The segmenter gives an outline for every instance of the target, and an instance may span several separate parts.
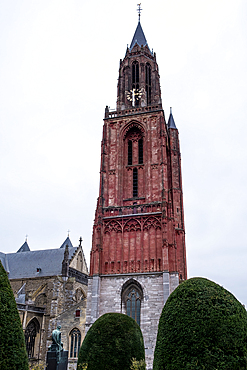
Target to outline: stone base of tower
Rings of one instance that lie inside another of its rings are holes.
[[[86,325],[86,332],[99,316],[111,312],[122,313],[126,314],[126,307],[123,301],[123,289],[128,286],[128,282],[135,284],[142,289],[142,294],[140,316],[140,325],[144,340],[147,370],[152,370],[154,352],[156,341],[159,319],[164,305],[169,295],[179,284],[179,278],[178,273],[160,272],[153,272],[149,273],[141,273],[121,275],[96,275],[89,278],[87,304]]]

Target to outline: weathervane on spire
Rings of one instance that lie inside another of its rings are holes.
[[[138,9],[137,8],[138,14],[138,19],[140,23],[141,10],[142,11],[141,7],[141,3],[139,3],[138,5],[137,3]]]

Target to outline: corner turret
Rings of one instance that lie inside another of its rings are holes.
[[[173,129],[177,129],[175,123],[172,113],[172,108],[170,108],[170,114],[168,122],[168,129],[172,128]]]

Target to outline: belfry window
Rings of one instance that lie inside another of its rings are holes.
[[[133,171],[133,197],[137,197],[138,195],[138,172],[137,168],[134,168]]]
[[[139,283],[131,279],[130,281],[125,283],[122,290],[122,307],[124,304],[124,306],[126,310],[126,314],[131,317],[136,321],[138,325],[140,325],[141,313],[141,305],[142,295],[143,297],[142,289]]]
[[[138,140],[138,154],[139,164],[143,164],[143,140],[142,138]]]
[[[133,61],[132,68],[132,88],[139,88],[139,63],[136,60],[134,63]],[[135,85],[137,85],[138,83],[138,86]]]
[[[128,165],[132,165],[132,142],[130,139],[128,142]]]
[[[147,105],[151,104],[151,66],[148,62],[145,67],[145,83],[146,97]]]
[[[139,64],[136,60],[132,65],[132,90],[135,89],[135,90],[139,89]],[[139,104],[139,99],[136,99],[135,97],[135,104],[133,105],[138,106]]]
[[[70,333],[70,357],[73,358],[77,358],[79,353],[81,342],[81,335],[80,331],[76,328],[74,328]]]

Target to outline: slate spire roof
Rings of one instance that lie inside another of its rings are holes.
[[[61,246],[60,248],[64,248],[68,245],[69,248],[73,247],[72,243],[69,237],[70,236],[68,236]]]
[[[168,122],[168,128],[170,128],[177,129],[175,123],[172,113],[172,108],[170,108],[170,114]]]
[[[141,24],[140,21],[139,21],[134,35],[129,49],[131,51],[133,47],[134,47],[136,43],[141,47],[143,44],[143,48],[146,44],[149,49],[142,27],[141,28]]]
[[[30,249],[26,240],[22,246],[21,246],[17,252],[17,253],[21,252],[25,252],[30,251]]]

